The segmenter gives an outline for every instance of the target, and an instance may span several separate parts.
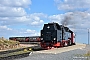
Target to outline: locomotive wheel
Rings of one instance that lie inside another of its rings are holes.
[[[72,45],[77,45],[74,43],[72,43]]]
[[[69,45],[65,42],[64,45],[66,47]]]
[[[71,40],[69,40],[68,45],[69,46],[73,45],[71,44]]]

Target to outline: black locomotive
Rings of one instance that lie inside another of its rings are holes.
[[[57,23],[47,23],[49,24],[44,24],[44,26],[42,30],[41,31],[41,47],[48,49],[48,48],[57,47],[61,47],[65,46],[74,45],[75,44],[74,41],[74,34],[73,33],[69,28],[62,25],[60,25]]]

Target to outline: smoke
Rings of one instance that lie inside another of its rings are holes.
[[[79,22],[78,26],[80,24],[84,24],[87,25],[86,22],[88,23],[90,19],[90,8],[89,5],[90,5],[90,0],[82,0],[81,2],[80,0],[54,0],[59,11],[60,10],[60,11],[65,11],[65,14],[63,14],[64,17],[63,17],[63,19],[61,20],[61,24],[67,26],[67,25],[74,25],[77,24]],[[67,13],[72,12],[70,14]],[[83,23],[84,21],[85,23]],[[86,22],[85,22],[86,21]]]
[[[76,14],[77,13],[69,12],[63,15],[63,19],[61,20],[61,24],[65,26],[71,25],[75,25],[76,23],[75,17],[76,18],[75,16]]]
[[[65,16],[63,20],[61,22],[62,25],[66,26],[70,24],[72,22],[70,22],[72,18],[71,16]]]
[[[63,15],[62,19],[63,18],[60,22],[61,24],[70,28],[71,28],[71,30],[75,31],[79,29],[85,29],[90,28],[90,26],[87,26],[90,24],[89,20],[90,22],[90,14],[86,12],[70,12],[63,14]]]
[[[89,20],[90,22],[90,13],[86,12],[82,12],[78,11],[76,12],[69,12],[62,14],[58,14],[50,16],[49,17],[50,21],[52,22],[56,22],[65,26],[70,27],[68,28],[72,28],[75,29],[73,28],[78,29],[83,29],[90,28],[89,24],[90,24]]]

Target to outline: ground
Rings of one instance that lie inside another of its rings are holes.
[[[30,55],[28,57],[17,59],[15,60],[79,60],[79,56],[82,55],[86,54],[90,49],[89,45],[90,47],[90,45],[82,44],[78,44],[75,46],[73,46],[61,48],[55,49],[44,51],[36,51],[34,52]],[[84,60],[82,59],[86,60],[86,58],[81,59]],[[89,59],[88,58],[88,60],[89,60]]]

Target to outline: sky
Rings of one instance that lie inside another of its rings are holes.
[[[83,1],[79,0],[0,0],[0,37],[3,37],[8,38],[14,36],[40,36],[40,31],[43,27],[43,26],[45,23],[56,22],[60,24],[63,24],[71,29],[75,33],[76,37],[75,41],[79,43],[88,43],[88,31],[90,28],[89,23],[90,25],[90,0],[81,0]]]

